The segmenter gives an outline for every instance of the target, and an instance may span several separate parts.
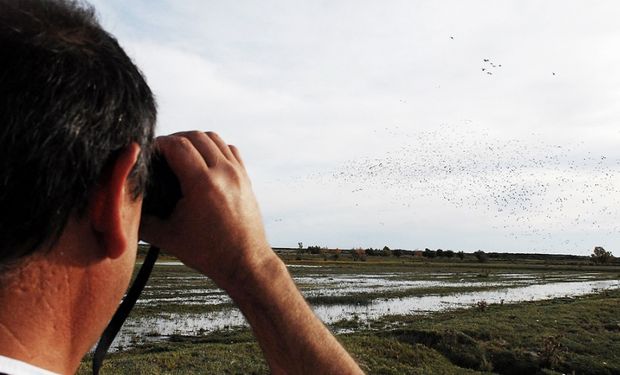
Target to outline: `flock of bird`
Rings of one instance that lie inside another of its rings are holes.
[[[358,157],[350,160],[330,171],[320,171],[305,176],[302,182],[336,185],[360,197],[353,205],[357,207],[374,198],[414,212],[423,200],[439,201],[451,207],[486,215],[495,230],[510,238],[521,241],[528,238],[533,246],[525,251],[540,250],[537,246],[553,246],[571,251],[593,247],[599,239],[612,238],[616,241],[620,240],[620,152],[615,156],[600,154],[595,147],[578,141],[568,144],[555,144],[544,140],[534,133],[526,137],[510,139],[504,136],[494,136],[487,130],[471,127],[471,120],[458,125],[442,125],[433,130],[407,131],[397,126],[374,132],[377,139],[384,138],[391,144],[401,143],[380,156]],[[502,68],[502,64],[483,57],[481,71],[485,76],[492,76]],[[377,217],[377,223],[382,226],[386,223]]]
[[[493,75],[495,70],[502,67],[502,64],[497,64],[493,62],[490,59],[487,58],[483,59],[483,66],[481,67],[481,71],[486,74],[489,75]]]
[[[600,154],[581,141],[570,144],[552,144],[540,139],[536,134],[520,139],[496,138],[487,131],[465,126],[443,125],[434,130],[408,131],[397,128],[386,128],[376,137],[401,141],[400,145],[381,156],[355,158],[328,172],[319,172],[307,178],[326,184],[334,184],[361,196],[356,206],[374,197],[413,211],[422,200],[435,199],[458,209],[474,210],[489,217],[495,229],[514,239],[530,238],[533,244],[542,241],[561,242],[562,246],[589,246],[587,233],[607,236],[620,234],[620,159]]]
[[[484,65],[480,68],[482,73],[490,76],[494,74],[496,69],[502,67],[502,64],[495,63],[488,58],[484,58],[483,61]],[[451,41],[452,40],[456,40],[454,36],[450,36]],[[556,76],[556,72],[552,72],[552,76]]]

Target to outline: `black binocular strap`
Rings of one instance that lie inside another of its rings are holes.
[[[160,251],[159,247],[151,246],[141,268],[132,285],[102,335],[95,350],[93,358],[93,374],[96,375],[98,374],[106,354],[114,339],[125,321],[140,295],[151,273]]]

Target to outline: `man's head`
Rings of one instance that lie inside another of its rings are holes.
[[[139,71],[118,44],[116,40],[99,26],[91,8],[76,1],[62,0],[0,0],[0,267],[8,265],[38,251],[51,247],[61,234],[71,216],[83,217],[93,193],[110,171],[118,156],[131,144],[140,145],[140,157],[131,172],[132,192],[135,198],[142,192],[147,176],[147,165],[151,154],[156,113],[153,95]]]
[[[0,354],[64,373],[74,372],[83,354],[91,347],[111,317],[128,285],[134,267],[140,220],[141,194],[147,179],[148,166],[153,147],[156,110],[152,93],[139,71],[114,39],[97,24],[92,8],[74,0],[0,0],[0,302],[0,327],[9,327],[12,335],[0,335]]]

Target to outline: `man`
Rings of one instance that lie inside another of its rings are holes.
[[[0,373],[19,374],[75,373],[83,355],[93,346],[116,309],[128,285],[133,270],[139,237],[160,247],[212,279],[231,296],[249,321],[273,373],[361,373],[360,369],[308,307],[284,266],[267,243],[259,210],[238,150],[226,144],[216,133],[190,132],[159,138],[155,144],[179,179],[183,196],[168,221],[140,217],[143,192],[154,143],[153,137],[156,112],[152,93],[135,66],[112,37],[99,27],[90,8],[68,0],[0,0]]]

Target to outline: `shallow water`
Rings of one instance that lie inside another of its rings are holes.
[[[551,283],[545,284],[538,284],[515,288],[473,292],[459,293],[444,296],[434,295],[383,300],[377,300],[368,305],[358,306],[346,305],[318,306],[314,309],[317,314],[325,323],[332,323],[342,320],[346,316],[350,318],[356,316],[360,319],[366,320],[379,318],[388,315],[399,315],[432,312],[460,308],[473,307],[478,301],[484,301],[489,304],[543,300],[564,297],[574,297],[608,289],[620,288],[620,280],[601,280],[599,281]]]
[[[378,274],[306,274],[294,278],[305,296],[337,296],[368,292],[377,292],[409,289],[455,287],[488,287],[493,290],[454,293],[446,295],[432,294],[412,297],[394,298],[379,298],[362,305],[317,305],[312,307],[322,321],[328,324],[354,319],[360,323],[390,315],[417,314],[472,307],[481,300],[489,304],[517,302],[579,296],[607,289],[620,288],[620,280],[596,280],[602,276],[597,273],[495,273],[489,278],[481,278],[474,274],[452,273],[422,273],[414,275],[417,280],[408,280],[412,273],[392,273]],[[181,270],[174,275],[164,273],[151,281],[151,286],[144,291],[144,296],[138,302],[138,306],[143,305],[155,306],[168,303],[187,305],[205,304],[222,307],[206,313],[160,313],[136,318],[130,317],[115,342],[113,348],[127,347],[142,341],[160,340],[174,334],[185,335],[196,335],[223,329],[245,326],[246,322],[239,310],[230,306],[230,299],[205,278]],[[172,264],[163,264],[166,270]]]

